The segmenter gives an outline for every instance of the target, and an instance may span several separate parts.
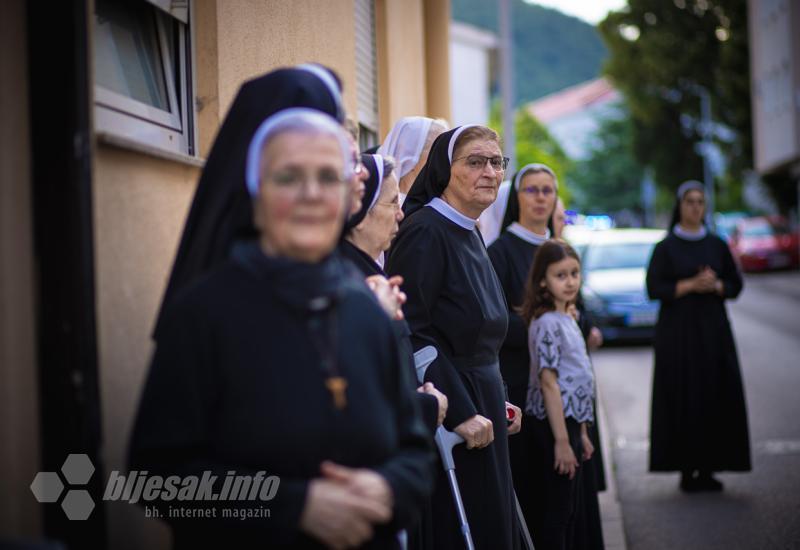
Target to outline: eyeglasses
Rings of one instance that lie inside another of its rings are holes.
[[[489,157],[481,155],[468,155],[468,156],[457,158],[453,162],[464,159],[466,159],[466,163],[469,169],[475,171],[483,170],[487,163],[487,161],[496,172],[500,172],[505,170],[510,158],[497,156],[493,157]]]
[[[352,159],[352,171],[355,176],[359,176],[364,172],[365,168],[364,164],[360,160],[357,156]]]
[[[344,185],[349,182],[333,170],[323,170],[319,171],[315,177],[309,177],[309,175],[299,171],[278,172],[265,177],[266,180],[272,182],[277,190],[291,195],[296,198],[303,193],[308,194],[311,182],[314,181],[319,193],[327,197],[334,196],[341,192]]]
[[[540,195],[547,198],[554,194],[555,190],[551,187],[544,187],[540,188],[535,186],[531,186],[527,187],[524,187],[519,190],[521,192],[529,195],[536,196]]]

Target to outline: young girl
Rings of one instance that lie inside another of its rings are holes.
[[[581,479],[578,457],[588,461],[594,450],[587,433],[587,423],[593,422],[593,375],[582,334],[570,310],[577,298],[581,283],[580,263],[576,253],[565,241],[551,240],[542,244],[537,251],[528,280],[521,315],[529,325],[530,381],[525,411],[533,417],[532,477],[539,496],[533,504],[535,515],[531,530],[537,550],[572,548],[574,515],[580,505]]]

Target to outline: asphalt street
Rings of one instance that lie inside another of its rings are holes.
[[[653,353],[649,346],[606,347],[593,354],[599,387],[605,406],[616,472],[618,495],[621,502],[627,548],[631,550],[688,549],[779,549],[800,548],[800,272],[747,275],[742,295],[728,306],[741,362],[748,408],[753,464],[753,472],[741,474],[720,474],[726,490],[719,494],[684,494],[678,488],[679,474],[652,474],[647,471]]]

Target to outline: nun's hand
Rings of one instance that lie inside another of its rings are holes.
[[[391,509],[382,504],[355,494],[344,484],[328,479],[314,479],[309,484],[305,505],[300,520],[300,528],[329,547],[336,549],[341,549],[359,546],[373,537],[373,524],[384,523],[391,517]]]
[[[454,431],[464,439],[468,449],[479,448],[485,447],[492,443],[494,437],[492,421],[481,415],[475,415],[457,426]]]
[[[417,389],[418,392],[425,393],[433,396],[437,399],[438,405],[438,411],[437,426],[442,425],[448,408],[448,400],[445,394],[436,389],[433,383],[427,382]]]
[[[340,465],[330,461],[326,461],[321,464],[321,472],[326,479],[337,482],[346,487],[354,494],[377,504],[389,510],[389,516],[382,522],[388,522],[391,518],[391,511],[394,504],[392,490],[385,478],[373,470],[365,468],[352,468]]]
[[[590,331],[587,339],[587,343],[591,351],[603,346],[603,338],[602,333],[598,327],[592,327]]]
[[[366,279],[367,284],[375,295],[380,305],[391,319],[395,320],[399,320],[403,319],[402,306],[406,299],[406,295],[399,288],[397,281],[398,277],[394,277],[388,279],[380,275],[372,275]],[[401,284],[402,278],[398,278]]]
[[[508,433],[511,435],[517,434],[521,430],[522,422],[522,411],[519,407],[508,402],[506,402],[506,409],[512,409],[514,414],[512,421],[508,426]]]

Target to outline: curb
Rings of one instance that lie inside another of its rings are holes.
[[[600,423],[600,440],[603,456],[607,489],[598,495],[605,550],[627,550],[622,509],[618,496],[613,451],[610,438],[610,426],[605,409],[601,390],[597,387],[597,413]]]

